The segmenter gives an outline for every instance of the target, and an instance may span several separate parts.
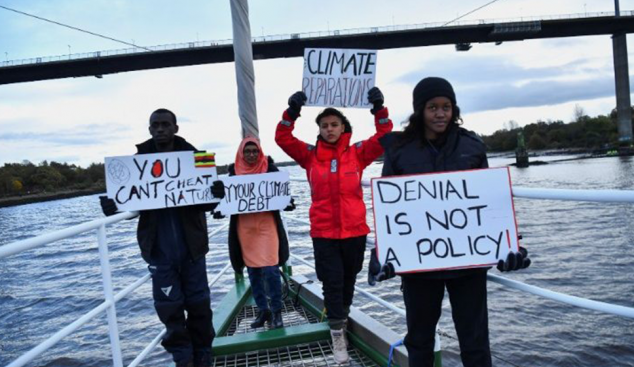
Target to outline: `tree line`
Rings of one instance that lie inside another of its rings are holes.
[[[618,126],[615,110],[609,116],[601,115],[594,117],[590,117],[577,110],[575,114],[576,121],[567,124],[560,120],[554,121],[540,121],[520,127],[513,120],[505,124],[505,129],[499,130],[491,135],[482,137],[489,151],[495,152],[510,151],[517,148],[517,136],[519,132],[523,132],[527,150],[562,149],[574,149],[603,150],[618,147]]]
[[[0,197],[15,196],[31,194],[52,193],[67,190],[74,190],[97,189],[105,186],[104,175],[104,167],[103,163],[94,163],[86,168],[83,168],[72,164],[44,161],[37,165],[34,164],[29,161],[24,161],[21,163],[8,163],[0,168]]]

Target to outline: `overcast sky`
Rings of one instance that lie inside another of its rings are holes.
[[[105,156],[135,154],[134,145],[148,138],[147,123],[150,112],[160,107],[171,109],[178,115],[181,135],[199,148],[216,152],[218,164],[232,163],[240,138],[234,65],[227,63],[105,75],[102,80],[92,77],[35,82],[0,86],[0,164],[29,160],[36,164],[44,160],[86,165],[102,161]],[[610,35],[488,44],[475,44],[469,52],[456,52],[453,45],[378,51],[377,84],[383,92],[392,117],[398,128],[411,112],[411,91],[418,81],[427,76],[442,76],[454,85],[465,122],[464,127],[482,134],[491,134],[511,119],[523,125],[540,120],[573,120],[575,104],[581,106],[588,115],[608,114],[615,105],[612,42]],[[229,0],[194,0],[183,2],[160,0],[0,0],[1,5],[140,45],[146,46],[232,38]],[[275,1],[253,0],[249,2],[252,36],[259,36],[449,21],[491,2],[487,0],[401,1]],[[120,44],[0,9],[0,65],[5,61],[126,48]],[[274,132],[289,95],[301,88],[302,58],[255,61],[256,94],[260,132],[264,150],[278,161],[290,160],[274,143]],[[540,0],[498,0],[461,20],[495,20],[614,12],[614,1]],[[353,141],[365,139],[373,133],[372,117],[367,110],[344,109],[355,129]],[[318,132],[314,119],[321,108],[304,108],[296,130],[301,139],[313,143]],[[620,0],[621,12],[634,10],[634,0]],[[629,35],[628,44],[631,72],[634,46]]]

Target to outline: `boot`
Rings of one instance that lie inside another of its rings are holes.
[[[338,330],[332,329],[330,331],[332,340],[332,344],[333,356],[336,363],[341,364],[348,363],[349,357],[346,346],[347,344],[345,331],[342,329]]]
[[[283,323],[282,312],[280,311],[276,311],[278,312],[273,313],[271,324],[272,329],[276,329],[285,327],[284,326]]]
[[[257,328],[262,327],[265,323],[266,322],[271,322],[271,312],[268,308],[264,310],[259,310],[256,319],[250,324],[251,328]]]

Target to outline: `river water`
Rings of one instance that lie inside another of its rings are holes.
[[[630,204],[601,204],[521,199],[515,199],[518,226],[533,263],[529,269],[506,275],[510,278],[555,291],[634,308],[634,206]],[[495,366],[634,366],[634,320],[577,308],[523,293],[489,282],[489,309],[491,344]],[[0,365],[5,365],[103,301],[103,295],[95,234],[86,234],[0,260]],[[513,185],[524,187],[579,189],[634,189],[634,159],[613,157],[554,162],[565,157],[549,157],[550,164],[522,169],[510,168]],[[102,217],[97,195],[0,209],[0,246],[12,242]],[[69,336],[31,364],[35,366],[112,366],[105,313]],[[146,283],[116,305],[125,365],[127,364],[163,329],[153,311],[150,284]],[[136,219],[108,227],[108,232],[115,293],[145,274],[147,270],[140,257],[135,238]],[[444,305],[440,326],[445,335],[442,340],[444,366],[460,366],[459,351],[449,305]],[[354,304],[403,335],[407,329],[403,318],[357,295]],[[367,286],[365,268],[359,276],[359,285],[404,308],[398,278],[373,287]],[[226,233],[212,238],[211,250],[207,257],[210,278],[228,262]],[[293,222],[289,229],[292,253],[313,260],[307,225],[297,225]],[[310,191],[305,183],[293,182],[292,188],[299,204],[292,216],[307,218]],[[215,306],[234,281],[230,273],[212,288],[212,302]],[[169,358],[159,345],[142,366],[166,365]],[[380,175],[381,164],[374,164],[366,169],[365,178]],[[505,166],[513,162],[508,158],[490,158],[491,167]],[[294,266],[294,272],[314,278],[311,269],[304,266]],[[304,177],[303,171],[297,166],[284,168],[294,177]],[[225,222],[209,219],[210,231]],[[369,190],[366,189],[366,202],[371,208]],[[367,220],[371,223],[371,209]]]

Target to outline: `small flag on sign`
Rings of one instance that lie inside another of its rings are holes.
[[[195,167],[198,168],[204,168],[215,167],[215,153],[199,152],[198,153],[194,153],[195,161]]]

